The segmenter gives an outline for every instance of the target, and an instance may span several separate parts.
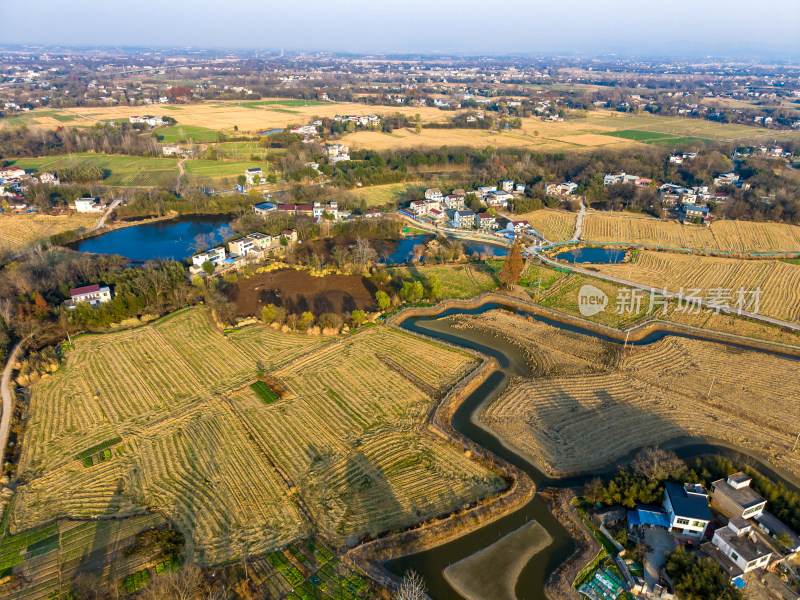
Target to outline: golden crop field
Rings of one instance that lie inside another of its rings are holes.
[[[354,189],[347,192],[349,196],[359,201],[364,200],[368,207],[385,205],[397,202],[404,193],[410,189],[423,184],[419,184],[412,182],[405,182],[363,187]]]
[[[551,473],[568,473],[594,469],[635,449],[683,436],[705,436],[724,440],[766,455],[776,465],[800,475],[800,456],[788,452],[800,425],[800,402],[795,391],[800,385],[800,373],[794,360],[709,342],[670,336],[651,344],[622,350],[620,345],[594,340],[591,353],[584,348],[585,336],[559,331],[542,336],[550,327],[505,312],[470,317],[472,323],[516,340],[529,351],[538,377],[515,380],[499,399],[486,408],[480,419],[508,442],[533,457]]]
[[[545,209],[512,216],[516,220],[527,220],[533,229],[543,234],[548,240],[556,242],[565,241],[571,239],[574,233],[577,216],[575,213]]]
[[[160,116],[167,115],[175,119],[179,125],[198,127],[214,130],[232,130],[236,125],[241,132],[254,133],[258,131],[310,123],[314,118],[331,117],[338,115],[381,115],[401,113],[413,118],[416,114],[420,114],[423,122],[445,121],[450,113],[429,107],[380,106],[357,103],[324,103],[309,101],[307,106],[298,105],[297,101],[277,99],[265,99],[260,101],[246,102],[207,102],[170,106],[171,111],[157,105],[146,106],[88,107],[41,111],[35,110],[25,114],[26,124],[52,129],[61,126],[92,126],[99,121],[126,119],[131,116],[149,114]],[[64,118],[71,119],[65,123]]]
[[[623,278],[661,290],[666,287],[670,291],[701,289],[703,297],[712,289],[722,289],[731,291],[732,296],[729,302],[732,306],[736,299],[736,291],[761,289],[759,313],[787,321],[800,321],[800,266],[776,260],[745,260],[645,251],[637,257],[636,262],[613,265],[594,265],[602,273]]]
[[[23,481],[12,503],[8,521],[12,533],[62,517],[119,516],[156,508],[188,536],[188,553],[206,566],[232,560],[244,553],[257,554],[279,547],[316,527],[337,542],[406,525],[452,510],[503,487],[499,479],[424,428],[435,399],[477,365],[473,357],[379,326],[342,339],[281,332],[259,324],[225,335],[212,325],[205,308],[183,310],[145,327],[111,334],[78,337],[61,370],[33,385],[29,417],[19,468]],[[270,373],[288,390],[282,399],[268,405],[249,386],[261,373]]]
[[[774,223],[760,223],[745,221],[713,221],[710,227],[695,225],[683,225],[677,222],[642,218],[586,214],[581,241],[603,243],[610,242],[651,245],[669,248],[741,253],[762,252],[800,252],[800,227],[786,224]]]
[[[77,214],[55,215],[16,213],[8,212],[0,215],[0,249],[15,251],[23,250],[37,242],[47,242],[50,236],[60,232],[92,227],[98,221],[98,216],[90,214]]]

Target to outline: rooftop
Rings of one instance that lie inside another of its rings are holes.
[[[722,479],[715,481],[712,485],[714,490],[722,494],[734,502],[743,509],[751,508],[766,501],[749,486],[745,486],[738,489],[730,485],[726,479]]]
[[[771,549],[763,543],[753,534],[746,534],[738,535],[729,528],[725,527],[717,530],[714,535],[720,537],[741,557],[748,562],[759,558],[766,555],[771,554]]]
[[[99,292],[101,288],[99,284],[94,284],[86,286],[71,289],[70,294],[72,297],[79,296],[84,294],[95,293]]]
[[[738,577],[743,575],[743,571],[729,558],[722,552],[709,542],[707,542],[701,545],[701,550],[713,560],[732,578]]]
[[[711,522],[712,518],[708,503],[707,497],[701,493],[689,493],[684,485],[672,482],[665,482],[665,492],[669,498],[673,508],[674,513],[678,516]]]

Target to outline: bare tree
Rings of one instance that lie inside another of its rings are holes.
[[[356,241],[355,257],[358,265],[361,271],[365,269],[369,261],[376,256],[376,251],[371,246],[368,239],[359,236]]]
[[[394,600],[429,600],[429,596],[427,595],[424,580],[415,571],[411,570],[406,572],[400,585],[394,597]]]
[[[639,453],[632,462],[631,466],[634,472],[652,481],[666,479],[686,469],[686,465],[674,452],[655,447],[651,448],[646,448]]]

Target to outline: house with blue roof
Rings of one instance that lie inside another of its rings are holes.
[[[703,486],[696,484],[683,484],[671,482],[665,482],[665,494],[663,505],[669,518],[669,531],[698,539],[702,538],[712,518],[708,502],[708,495],[706,490]]]

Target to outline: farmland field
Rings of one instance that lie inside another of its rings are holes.
[[[533,229],[541,233],[548,239],[555,242],[564,241],[571,239],[575,229],[575,225],[577,217],[575,213],[545,209],[512,216],[516,220],[527,220]]]
[[[0,215],[0,249],[15,251],[22,250],[39,241],[47,241],[51,235],[64,231],[85,229],[94,226],[99,215],[84,214],[50,215],[38,214],[6,213]]]
[[[683,436],[705,436],[721,439],[764,454],[778,466],[800,475],[800,456],[788,451],[800,426],[800,401],[794,391],[800,386],[800,372],[795,361],[720,344],[669,336],[652,344],[622,350],[620,345],[559,330],[499,310],[479,316],[457,318],[463,322],[502,334],[526,348],[537,378],[516,380],[481,416],[481,420],[505,439],[546,467],[550,473],[567,473],[594,469],[636,448]],[[713,388],[709,388],[710,375],[715,375]]]
[[[800,252],[800,227],[786,224],[742,221],[713,221],[710,227],[697,226],[650,219],[587,214],[584,220],[584,226],[581,241],[604,243],[608,242],[653,245],[668,248],[701,250],[715,252],[752,253],[787,252]]]
[[[175,125],[175,126],[160,128],[154,131],[158,136],[159,141],[165,143],[191,142],[200,143],[216,142],[218,139],[218,132],[214,130],[202,127],[182,125]]]
[[[348,191],[348,195],[358,201],[364,200],[368,207],[396,204],[404,193],[418,184],[410,183],[397,183],[364,187],[355,189]]]
[[[13,165],[27,170],[46,171],[51,171],[70,166],[96,166],[108,174],[103,181],[103,185],[124,187],[153,186],[161,186],[168,187],[174,183],[178,173],[177,166],[177,159],[171,158],[157,158],[111,155],[88,153],[75,154],[37,158],[23,158],[10,161]]]
[[[262,168],[265,178],[269,171],[269,165],[251,161],[223,161],[201,160],[191,160],[183,163],[191,185],[220,185],[224,187],[235,187],[238,176],[243,175],[248,168]]]
[[[594,265],[601,272],[660,289],[665,288],[677,292],[680,288],[702,290],[704,295],[709,290],[718,288],[731,290],[733,296],[728,303],[733,305],[737,289],[750,290],[761,289],[759,313],[784,320],[800,322],[800,266],[776,260],[745,260],[645,251],[640,254],[635,262],[618,265]]]
[[[187,553],[206,566],[235,559],[246,549],[250,554],[267,553],[307,534],[312,526],[337,543],[346,543],[360,535],[408,525],[448,511],[500,489],[502,481],[426,430],[425,425],[434,400],[477,364],[472,357],[380,326],[343,338],[282,333],[258,324],[223,336],[212,324],[205,309],[184,309],[145,327],[111,334],[78,337],[61,370],[33,386],[29,419],[18,471],[27,482],[18,488],[8,519],[12,533],[64,517],[120,516],[139,513],[146,508],[158,509],[187,536]],[[250,387],[261,371],[280,381],[287,391],[279,401],[266,405]],[[110,457],[87,467],[76,456],[106,445]]]

